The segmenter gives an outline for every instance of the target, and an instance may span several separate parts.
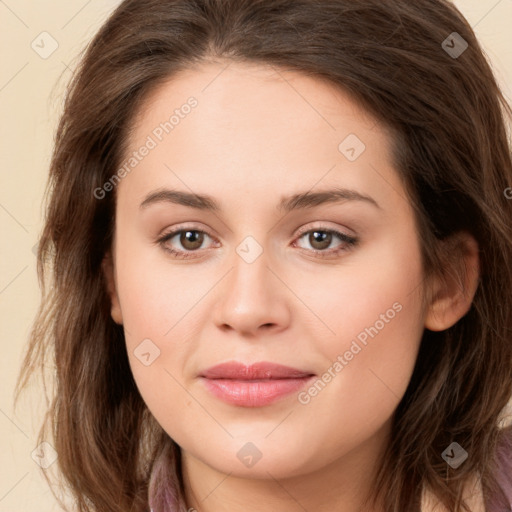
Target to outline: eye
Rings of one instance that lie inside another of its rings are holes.
[[[177,228],[161,237],[157,242],[168,252],[177,258],[181,258],[198,257],[190,253],[197,252],[201,247],[206,237],[211,238],[205,231],[189,228],[186,229],[182,228],[181,229]],[[176,243],[179,243],[183,249],[174,249],[170,243],[176,237]]]
[[[313,252],[318,254],[322,257],[331,256],[335,256],[354,247],[359,240],[355,237],[351,236],[339,231],[322,227],[318,227],[304,232],[299,236],[298,240],[300,240],[307,236],[306,240],[313,249]],[[324,250],[329,247],[336,238],[342,242],[336,247],[329,250]]]

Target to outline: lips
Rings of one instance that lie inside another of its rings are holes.
[[[259,362],[248,366],[237,362],[227,362],[212,367],[203,372],[200,376],[210,379],[223,379],[246,380],[279,379],[283,379],[300,378],[313,375],[312,373],[294,368],[273,363],[263,362]]]
[[[202,372],[199,376],[205,384],[206,389],[216,397],[230,404],[246,407],[259,407],[268,405],[304,387],[315,376],[310,372],[274,363],[260,362],[248,365],[233,361],[214,366]]]

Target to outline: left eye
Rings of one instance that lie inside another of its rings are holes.
[[[317,228],[307,231],[298,237],[299,240],[303,238],[307,235],[307,240],[313,248],[314,252],[326,252],[330,253],[332,252],[337,253],[343,250],[347,250],[347,248],[353,246],[357,242],[356,238],[334,230]],[[325,251],[331,244],[334,238],[338,238],[342,243],[336,248],[329,251]]]
[[[304,232],[298,236],[297,240],[300,240],[307,236],[313,252],[323,257],[334,254],[335,255],[349,249],[357,243],[357,238],[348,235],[344,233],[329,229],[316,228]],[[194,257],[193,253],[198,251],[204,243],[205,237],[212,238],[207,233],[201,230],[191,229],[177,229],[162,236],[157,242],[168,252],[177,258],[185,258]],[[177,237],[183,249],[175,249],[170,242]],[[326,250],[337,237],[341,242],[337,247]],[[299,248],[307,250],[303,247]]]

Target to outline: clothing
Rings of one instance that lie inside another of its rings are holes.
[[[490,496],[486,497],[486,512],[512,512],[512,424],[507,428],[503,430],[499,442],[496,454],[497,469],[495,474],[499,487],[497,491]]]
[[[482,487],[478,478],[474,477],[468,488],[466,495],[466,500],[471,512],[512,512],[512,424],[509,428],[503,429],[497,447],[495,459],[497,464],[496,469],[494,474],[498,484],[498,489],[484,495]],[[421,512],[451,512],[439,504],[436,498],[429,492],[424,490],[421,507]]]

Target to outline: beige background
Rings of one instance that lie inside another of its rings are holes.
[[[55,124],[61,107],[64,87],[74,69],[79,52],[97,30],[118,2],[114,0],[57,0],[44,2],[37,0],[0,0],[0,36],[1,58],[0,93],[2,154],[0,200],[1,258],[0,286],[1,344],[0,371],[2,382],[0,390],[0,512],[59,511],[42,475],[42,469],[31,459],[44,404],[37,382],[26,395],[15,413],[13,409],[13,389],[27,337],[39,300],[39,293],[33,249],[41,228],[42,210],[41,203],[52,145]],[[472,25],[492,62],[499,81],[507,97],[512,99],[512,0],[460,0],[455,2]],[[50,56],[44,54],[52,49],[52,44],[59,46]]]

